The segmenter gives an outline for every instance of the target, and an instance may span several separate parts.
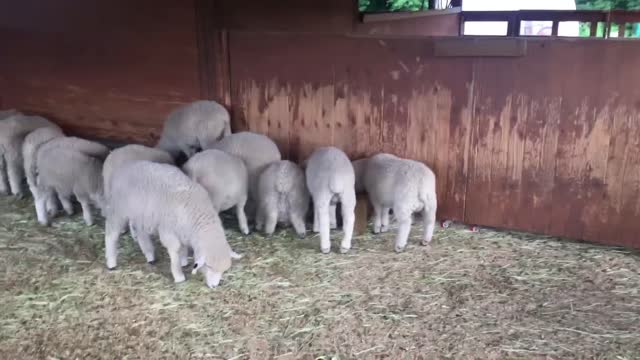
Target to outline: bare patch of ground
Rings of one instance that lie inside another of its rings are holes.
[[[392,252],[392,235],[356,237],[351,254],[319,254],[319,239],[314,234],[301,241],[286,229],[270,238],[255,234],[245,237],[235,231],[236,221],[229,218],[227,235],[235,250],[246,255],[227,274],[221,288],[208,290],[200,276],[188,276],[188,282],[174,286],[164,249],[156,266],[147,265],[141,253],[128,236],[122,238],[119,270],[111,273],[104,268],[103,227],[85,227],[80,216],[57,219],[51,229],[37,225],[31,201],[1,197],[0,202],[0,353],[3,359],[63,359],[180,358],[203,359],[323,359],[512,358],[588,358],[629,359],[640,358],[640,257],[629,251],[521,233],[484,230],[474,234],[461,227],[437,230],[431,250],[418,245],[421,229],[415,228],[408,249],[400,255]]]

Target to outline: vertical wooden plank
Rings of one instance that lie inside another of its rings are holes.
[[[559,22],[556,20],[555,19],[552,23],[552,32],[551,36],[558,36],[558,32]]]
[[[597,35],[598,22],[591,22],[590,25],[590,37],[596,37]]]
[[[625,37],[626,27],[626,23],[619,23],[618,26],[618,36],[619,38],[623,38]]]

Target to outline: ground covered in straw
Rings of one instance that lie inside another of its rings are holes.
[[[235,230],[235,220],[225,219],[233,249],[246,255],[227,274],[222,287],[212,290],[206,288],[200,276],[188,276],[188,282],[174,286],[164,250],[157,265],[148,265],[129,237],[122,238],[119,271],[104,270],[102,226],[85,227],[80,216],[57,219],[51,229],[38,226],[34,218],[31,199],[19,200],[2,197],[0,201],[0,354],[1,359],[144,358],[240,359],[301,358],[347,359],[482,358],[590,358],[631,359],[640,357],[640,257],[627,251],[519,233],[484,230],[474,234],[460,226],[437,230],[431,250],[418,245],[421,229],[416,227],[406,253],[392,253],[392,235],[356,237],[351,254],[320,255],[317,235],[301,241],[285,230],[268,239],[260,235],[240,236]]]

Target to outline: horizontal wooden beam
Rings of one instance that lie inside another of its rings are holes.
[[[450,37],[436,40],[434,44],[434,53],[436,57],[518,57],[525,56],[527,51],[527,43],[526,39],[518,38],[488,38]]]
[[[447,15],[452,14],[457,14],[462,12],[460,7],[457,7],[440,10],[431,10],[408,12],[394,12],[372,13],[367,13],[363,14],[362,21],[364,23],[380,22],[402,20],[419,18],[435,16]]]

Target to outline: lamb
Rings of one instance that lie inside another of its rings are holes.
[[[42,145],[55,138],[64,136],[63,132],[58,127],[44,127],[35,130],[27,135],[24,140],[22,148],[22,155],[24,163],[24,170],[29,188],[35,198],[37,197],[36,192],[36,159],[37,151]]]
[[[108,197],[110,180],[114,173],[122,166],[130,162],[135,161],[144,160],[159,163],[174,165],[174,161],[170,154],[163,150],[136,144],[131,144],[115,149],[109,154],[104,162],[102,174],[104,187],[105,197],[106,199]]]
[[[432,239],[435,223],[437,204],[435,175],[429,168],[420,162],[400,158],[390,154],[381,153],[366,160],[366,167],[362,175],[362,181],[374,208],[374,233],[386,232],[389,228],[389,210],[393,209],[394,215],[399,224],[395,245],[395,252],[401,252],[406,246],[412,222],[412,213],[417,212],[422,212],[424,227],[423,245],[429,245]]]
[[[209,148],[221,150],[240,158],[244,161],[247,168],[249,179],[249,200],[257,201],[257,185],[260,174],[270,163],[281,160],[281,154],[276,144],[270,139],[264,135],[251,132],[239,132],[226,137],[213,145]]]
[[[65,210],[69,215],[73,214],[73,208],[69,199],[73,194],[81,204],[85,223],[91,227],[93,223],[90,204],[94,204],[100,209],[104,211],[104,204],[102,170],[103,161],[109,153],[109,149],[105,146],[91,141],[73,137],[61,137],[53,139],[41,146],[37,153],[36,168],[38,174],[36,180],[38,196],[35,200],[35,204],[38,221],[44,225],[50,225],[46,207],[47,202],[56,192]]]
[[[169,165],[143,161],[134,161],[123,166],[112,176],[108,201],[105,237],[106,263],[109,269],[114,269],[117,264],[117,247],[120,234],[128,222],[141,229],[143,234],[158,234],[161,242],[169,253],[173,278],[176,283],[183,282],[185,278],[181,267],[187,265],[187,249],[192,247],[194,255],[194,273],[199,270],[204,272],[207,285],[212,288],[218,286],[223,273],[230,268],[232,258],[242,257],[232,251],[227,241],[219,218],[203,187],[190,179],[177,168]],[[141,238],[141,245],[148,259],[153,257],[153,245],[146,236]]]
[[[182,106],[170,113],[164,125],[162,133],[156,148],[167,151],[176,160],[181,152],[189,158],[199,151],[208,148],[215,142],[222,138],[231,134],[230,121],[230,116],[227,110],[221,105],[214,101],[199,100]]]
[[[41,116],[28,116],[17,113],[6,118],[0,121],[0,193],[5,194],[9,193],[6,182],[6,177],[8,176],[10,192],[17,197],[22,197],[22,181],[24,177],[24,171],[22,155],[22,146],[25,136],[34,130],[43,127],[51,127],[59,129],[59,127]]]
[[[355,193],[355,175],[353,167],[347,156],[341,150],[334,147],[323,147],[314,151],[307,161],[306,170],[306,182],[314,204],[314,232],[319,230],[321,239],[321,250],[324,254],[329,253],[331,247],[329,234],[331,217],[335,219],[335,205],[340,202],[342,211],[344,236],[340,251],[344,253],[348,252],[351,246],[355,217],[356,198]]]
[[[235,207],[240,229],[243,234],[249,234],[249,229],[244,208],[247,202],[248,194],[248,172],[245,163],[238,157],[224,152],[220,150],[210,149],[194,155],[183,167],[183,171],[194,181],[200,184],[207,190],[210,199],[215,209],[219,212]]]
[[[258,190],[258,210],[256,222],[257,229],[265,231],[269,236],[274,232],[277,222],[284,223],[290,222],[299,236],[304,237],[306,232],[305,221],[305,216],[308,210],[310,200],[310,196],[306,187],[304,172],[294,162],[282,160],[269,164],[259,177]]]

